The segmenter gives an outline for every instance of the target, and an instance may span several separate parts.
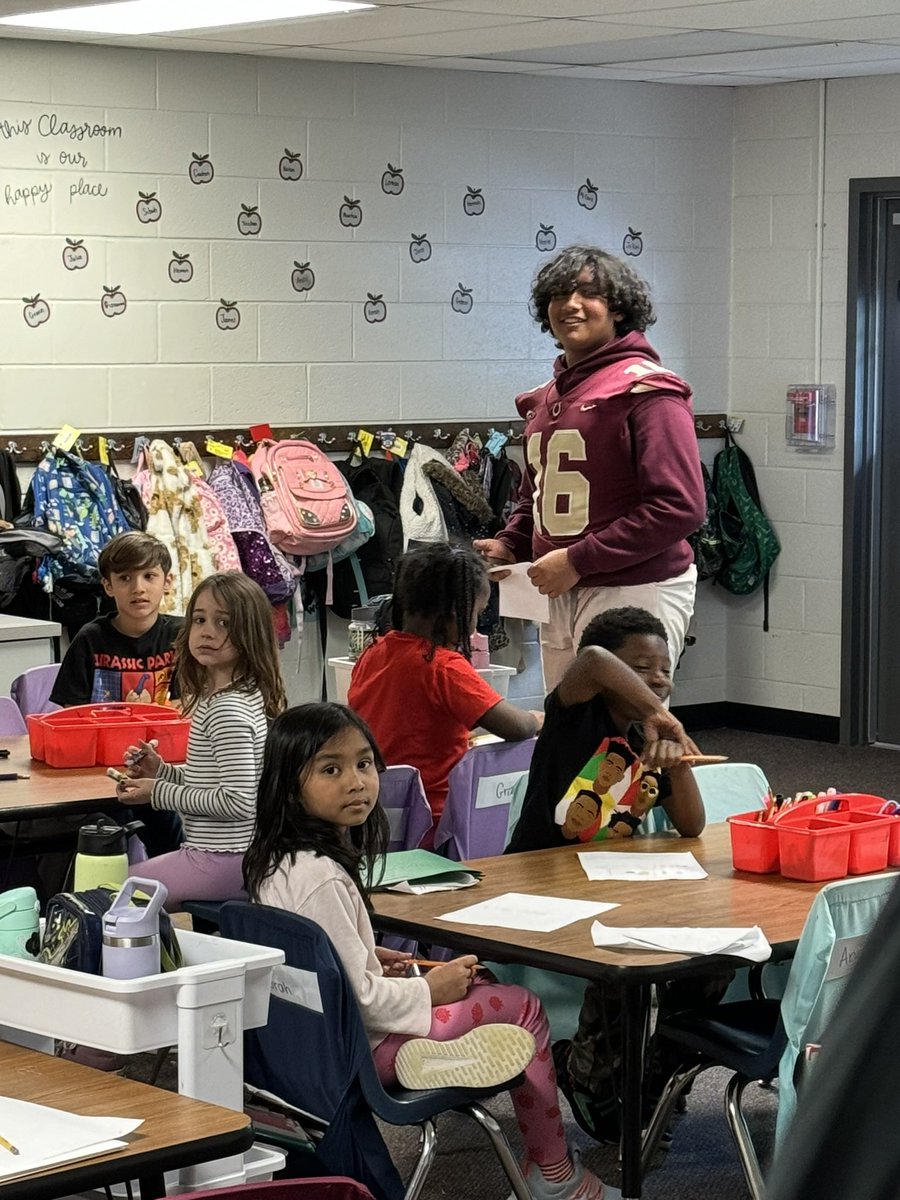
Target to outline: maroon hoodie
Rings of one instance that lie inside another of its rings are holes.
[[[619,586],[658,582],[682,574],[694,560],[686,537],[700,527],[705,515],[705,497],[688,384],[660,365],[660,359],[641,333],[634,331],[610,342],[569,369],[561,355],[555,364],[553,381],[516,398],[517,409],[525,421],[524,446],[527,465],[516,506],[504,530],[496,536],[522,561],[534,560],[554,549],[565,547],[583,586]]]

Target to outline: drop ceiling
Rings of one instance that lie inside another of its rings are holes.
[[[33,34],[3,26],[2,37],[27,37],[117,45],[320,60],[585,78],[734,86],[812,79],[900,73],[900,0],[717,0],[688,4],[680,0],[381,0],[376,9],[350,15],[238,26],[232,28],[134,38]],[[0,16],[11,16],[41,8],[65,8],[75,0],[0,0]]]

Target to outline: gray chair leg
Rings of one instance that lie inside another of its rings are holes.
[[[758,1158],[742,1109],[741,1102],[744,1089],[751,1081],[739,1074],[734,1074],[728,1082],[725,1095],[725,1110],[726,1118],[737,1148],[741,1164],[752,1200],[765,1200],[765,1188]]]
[[[520,1167],[501,1128],[493,1116],[480,1104],[472,1102],[462,1110],[479,1123],[489,1138],[511,1185],[514,1194],[518,1200],[532,1200],[531,1193],[522,1174]]]
[[[421,1123],[421,1150],[413,1172],[407,1185],[403,1200],[417,1200],[422,1190],[435,1156],[437,1141],[436,1129],[434,1121],[430,1119]]]
[[[654,1155],[671,1116],[678,1098],[684,1090],[702,1070],[706,1069],[711,1064],[701,1062],[680,1068],[667,1082],[658,1101],[642,1140],[642,1174],[648,1171]]]

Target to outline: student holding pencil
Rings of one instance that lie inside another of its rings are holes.
[[[379,773],[385,766],[368,726],[352,710],[336,704],[310,703],[286,711],[273,722],[267,742],[259,788],[256,830],[244,860],[245,883],[252,900],[298,913],[320,925],[330,938],[357,999],[379,1076],[387,1085],[398,1081],[408,1088],[485,1085],[504,1082],[523,1072],[525,1081],[510,1092],[526,1151],[525,1177],[534,1200],[621,1200],[621,1194],[586,1170],[566,1145],[549,1042],[549,1026],[539,999],[521,986],[499,984],[480,968],[473,954],[432,966],[424,977],[408,977],[410,957],[375,945],[368,909],[367,888],[376,879],[389,836],[388,820],[378,801]]]

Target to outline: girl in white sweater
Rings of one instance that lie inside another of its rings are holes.
[[[475,956],[463,956],[429,971],[425,977],[407,977],[407,956],[375,945],[365,888],[378,878],[380,858],[388,841],[388,820],[378,802],[379,773],[385,767],[368,727],[353,711],[336,704],[311,703],[287,710],[271,726],[260,782],[255,832],[244,862],[245,883],[252,900],[298,913],[320,925],[331,939],[357,999],[381,1081],[414,1086],[422,1039],[445,1042],[463,1038],[466,1055],[495,1048],[492,1026],[502,1058],[519,1061],[494,1081],[512,1077],[525,1065],[524,1082],[511,1093],[526,1152],[526,1178],[535,1200],[614,1200],[621,1194],[605,1185],[571,1155],[565,1139],[545,1014],[537,997],[519,986],[498,984],[478,968]],[[489,1080],[493,1064],[485,1060],[476,1073],[479,1082]],[[523,1028],[534,1037],[534,1056],[529,1038],[522,1058]]]

